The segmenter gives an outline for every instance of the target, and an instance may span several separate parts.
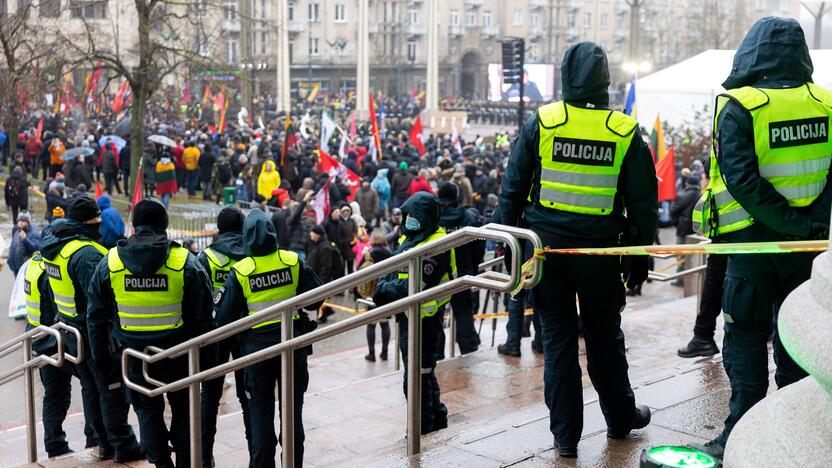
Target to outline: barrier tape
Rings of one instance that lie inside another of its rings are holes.
[[[168,229],[167,232],[169,237],[176,236],[212,236],[219,233],[217,230],[193,231],[186,230]]]
[[[576,255],[627,256],[640,256],[658,254],[681,255],[709,254],[714,255],[806,253],[811,252],[821,252],[829,250],[829,240],[804,240],[802,241],[792,241],[696,244],[666,245],[630,246],[599,248],[571,248],[557,249],[546,247],[534,250],[533,256],[523,264],[521,272],[521,280],[516,288],[512,293],[512,298],[522,290],[523,280],[533,274],[535,260],[545,260],[547,254]]]

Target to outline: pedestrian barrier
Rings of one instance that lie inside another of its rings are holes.
[[[407,380],[407,454],[412,455],[421,452],[421,320],[420,303],[474,288],[496,291],[509,292],[519,284],[530,288],[536,285],[542,267],[536,260],[527,268],[533,274],[521,278],[522,247],[518,239],[528,240],[534,248],[541,248],[542,242],[534,231],[493,224],[481,228],[467,227],[316,288],[212,331],[165,350],[149,346],[143,351],[125,349],[122,356],[122,376],[126,387],[151,397],[186,388],[189,388],[191,465],[195,467],[201,466],[201,436],[199,412],[199,384],[280,355],[282,360],[281,375],[282,466],[294,466],[294,428],[293,401],[294,351],[317,342],[408,310],[408,357]],[[509,274],[487,271],[475,276],[466,275],[422,291],[421,275],[409,275],[409,295],[405,298],[294,338],[292,317],[298,309],[405,267],[412,271],[421,271],[423,259],[479,239],[504,242],[513,255]],[[246,331],[258,324],[282,318],[281,334],[282,342],[212,368],[199,371],[199,349]],[[168,383],[152,380],[148,374],[148,365],[188,354],[188,377]],[[145,387],[130,380],[127,371],[129,359],[143,360],[144,377],[156,388]]]
[[[45,365],[60,367],[67,361],[77,365],[84,359],[81,333],[75,328],[59,322],[50,326],[40,325],[0,345],[0,359],[21,348],[23,352],[23,362],[0,376],[0,386],[22,376],[24,380],[24,391],[27,437],[27,454],[30,464],[37,461],[37,452],[34,391],[34,370]],[[32,343],[48,335],[55,337],[57,350],[55,355],[33,355]],[[73,356],[65,352],[64,342],[61,330],[74,334],[78,344],[77,356]]]

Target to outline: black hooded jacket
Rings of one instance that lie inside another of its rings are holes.
[[[195,256],[189,253],[184,268],[184,294],[181,307],[183,325],[176,329],[150,332],[125,331],[120,328],[115,297],[111,284],[107,255],[98,264],[89,286],[89,304],[87,310],[87,321],[93,360],[96,367],[104,372],[115,368],[110,347],[110,336],[123,346],[141,350],[150,345],[167,348],[209,331],[213,328],[212,321],[212,308],[211,285],[208,275]],[[181,247],[177,242],[168,239],[165,234],[147,226],[137,226],[135,234],[129,238],[120,240],[115,248],[126,269],[133,275],[141,276],[153,274],[162,266],[169,256],[170,247]]]
[[[406,237],[405,241],[399,244],[394,251],[394,255],[408,250],[416,246],[434,233],[439,228],[440,212],[440,204],[436,197],[426,192],[419,192],[408,199],[401,207],[403,213],[408,216],[412,216],[419,220],[421,227],[415,231],[409,231],[403,227],[403,232]],[[398,278],[397,272],[393,272],[380,279],[376,287],[373,299],[377,305],[383,305],[408,296],[408,280]],[[452,269],[450,252],[448,251],[423,260],[422,285],[423,290],[438,285],[443,275],[450,274]]]
[[[209,248],[227,256],[233,261],[238,261],[246,256],[246,253],[243,241],[242,233],[232,231],[221,234],[216,241],[211,244]],[[198,255],[198,260],[205,270],[210,276],[210,266],[208,258],[204,251]]]
[[[612,214],[605,216],[581,214],[541,207],[537,202],[529,203],[528,197],[539,178],[541,167],[539,151],[539,119],[536,113],[524,126],[513,147],[503,180],[498,210],[503,223],[515,226],[521,225],[521,218],[549,244],[603,247],[617,245],[622,234],[629,245],[652,244],[657,224],[658,190],[652,156],[637,127],[634,131],[629,147],[621,165]],[[605,110],[609,107],[608,87],[610,82],[606,56],[602,48],[590,42],[583,42],[571,46],[566,52],[562,66],[563,96],[568,106]]]
[[[458,206],[457,202],[451,203],[441,202],[441,215],[439,224],[448,234],[462,228],[469,226],[478,227],[482,224],[475,210]],[[478,240],[455,248],[455,254],[458,273],[458,276],[469,274],[475,275],[484,256],[485,250],[485,241]]]
[[[274,225],[264,212],[257,210],[252,210],[245,220],[242,237],[247,256],[259,257],[268,255],[278,251],[277,234]],[[217,294],[214,301],[217,321],[219,326],[223,326],[248,315],[248,309],[242,287],[238,281],[236,275],[232,273]],[[299,276],[297,280],[297,293],[301,294],[320,286],[321,282],[315,274],[304,262],[300,260]],[[280,341],[280,333],[275,330],[277,325],[256,328],[248,332],[247,337],[269,343],[276,343]],[[319,301],[303,308],[308,311],[318,310],[323,301]],[[307,322],[306,314],[302,314]]]
[[[716,155],[720,171],[729,192],[755,219],[755,224],[750,228],[725,235],[724,241],[759,241],[807,238],[812,230],[812,223],[828,223],[832,197],[832,185],[827,177],[826,188],[814,203],[805,208],[792,208],[783,196],[776,192],[772,184],[760,176],[751,115],[735,101],[729,101],[717,118]],[[723,84],[727,90],[748,86],[763,89],[800,87],[812,81],[813,67],[800,23],[792,19],[767,17],[754,24],[737,50],[731,73]]]

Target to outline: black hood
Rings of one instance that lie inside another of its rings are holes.
[[[73,239],[98,241],[100,238],[99,225],[91,225],[83,224],[75,220],[60,218],[52,222],[47,229],[44,229],[40,243],[40,249],[42,256],[48,260],[54,260],[64,245]]]
[[[180,245],[174,242],[169,241],[164,233],[149,226],[138,226],[134,235],[127,239],[120,240],[117,244],[117,249],[119,256],[127,270],[136,275],[147,275],[155,273],[167,259],[170,244]]]
[[[561,69],[563,87],[562,91],[564,100],[569,102],[584,103],[588,102],[604,107],[608,106],[609,100],[608,90],[610,83],[610,76],[606,54],[602,47],[592,42],[580,42],[569,47],[565,53]]]
[[[416,232],[404,230],[407,240],[402,246],[407,248],[422,241],[435,232],[439,226],[440,212],[441,211],[438,199],[433,195],[426,192],[418,192],[406,200],[401,207],[402,212],[419,220],[420,225],[420,229]]]
[[[735,54],[730,75],[722,85],[727,89],[734,89],[746,86],[756,86],[768,83],[783,82],[806,83],[812,81],[813,66],[803,31],[797,20],[774,17],[767,17],[759,20],[753,25],[739,46]]]
[[[221,234],[215,242],[210,245],[210,248],[227,256],[235,260],[239,260],[247,256],[242,234],[239,232],[232,232],[234,231]]]
[[[439,225],[445,228],[459,229],[459,228],[471,225],[476,221],[473,215],[466,207],[458,206],[453,206],[443,205]]]
[[[244,223],[242,236],[247,254],[251,256],[263,256],[273,253],[278,250],[277,237],[277,233],[274,225],[263,211],[254,209],[250,212]]]

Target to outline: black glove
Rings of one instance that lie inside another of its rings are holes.
[[[822,223],[818,223],[814,222],[812,224],[810,232],[808,236],[808,240],[824,240],[829,238],[829,225]]]
[[[633,289],[645,282],[648,277],[648,256],[631,256],[627,257],[622,257],[622,271],[624,275],[626,287],[629,289]]]

